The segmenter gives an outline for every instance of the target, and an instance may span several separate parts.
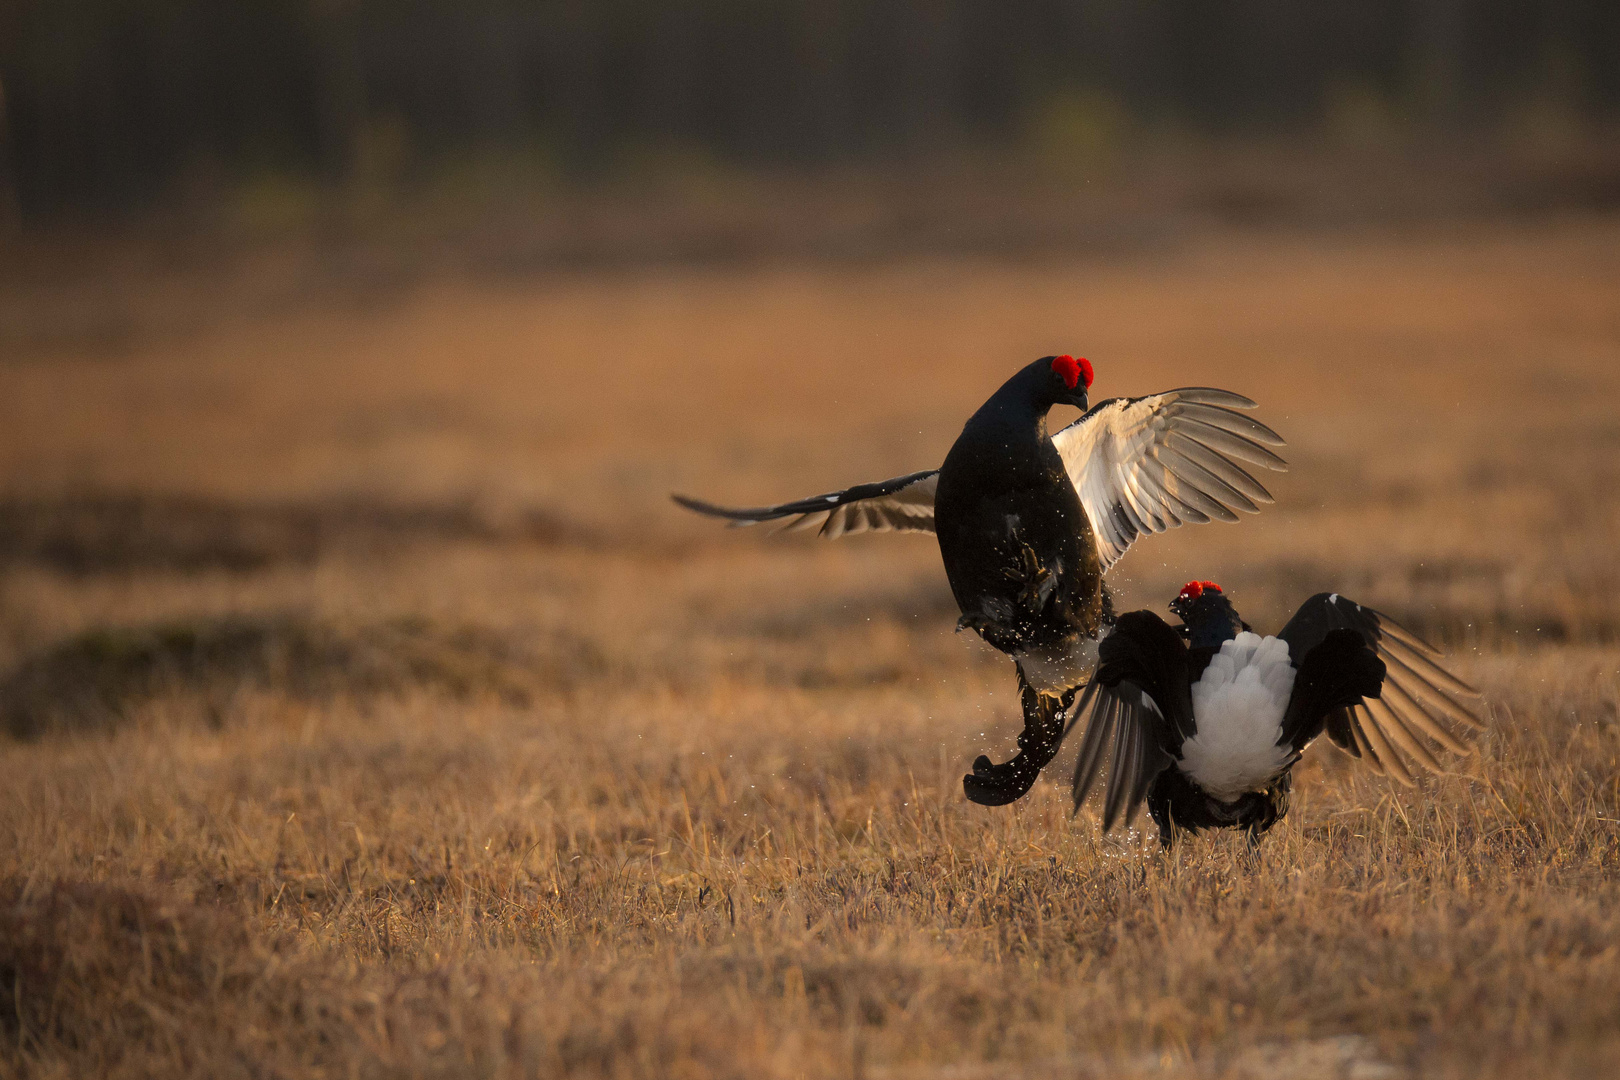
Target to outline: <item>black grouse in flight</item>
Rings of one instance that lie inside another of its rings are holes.
[[[1273,499],[1247,468],[1287,469],[1273,449],[1284,442],[1274,431],[1237,411],[1256,407],[1249,398],[1216,388],[1184,388],[1140,398],[1113,398],[1088,408],[1093,372],[1085,358],[1046,356],[1019,370],[974,413],[939,468],[770,507],[731,509],[676,495],[681,506],[743,525],[788,518],[787,529],[819,527],[823,537],[868,531],[934,531],[964,627],[1016,660],[1024,719],[1017,757],[999,766],[980,756],[963,783],[969,799],[992,806],[1012,802],[1027,792],[1061,743],[1066,712],[1092,672],[1095,640],[1113,623],[1111,600],[1101,578],[1140,534],[1163,532],[1186,522],[1238,521],[1235,511],[1253,512]],[[1053,436],[1046,431],[1047,413],[1057,403],[1079,407],[1085,414]]]
[[[1243,828],[1253,842],[1287,813],[1291,770],[1308,744],[1324,731],[1336,745],[1406,785],[1413,783],[1410,761],[1436,772],[1444,770],[1428,742],[1459,754],[1469,753],[1450,726],[1483,727],[1475,712],[1457,700],[1477,697],[1478,692],[1438,665],[1441,653],[1387,616],[1336,594],[1320,593],[1306,601],[1276,637],[1262,637],[1248,628],[1218,584],[1191,581],[1169,607],[1184,623],[1174,628],[1148,609],[1124,613],[1100,645],[1098,666],[1074,719],[1091,710],[1072,785],[1077,809],[1100,774],[1105,750],[1111,748],[1103,828],[1130,821],[1144,797],[1166,848],[1180,829]]]

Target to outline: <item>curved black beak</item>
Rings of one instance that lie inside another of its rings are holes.
[[[1088,391],[1082,387],[1077,387],[1076,389],[1066,392],[1060,403],[1074,406],[1083,412],[1089,411]]]

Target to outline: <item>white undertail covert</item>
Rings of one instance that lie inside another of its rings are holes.
[[[1287,766],[1293,753],[1288,745],[1278,745],[1282,720],[1291,694],[1296,672],[1290,661],[1288,644],[1280,639],[1244,631],[1222,645],[1191,690],[1196,734],[1183,743],[1181,768],[1208,793],[1224,801],[1232,801],[1247,792],[1262,790]]]

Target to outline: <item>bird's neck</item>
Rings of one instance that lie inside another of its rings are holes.
[[[1189,637],[1188,643],[1191,648],[1209,648],[1218,650],[1222,644],[1235,638],[1241,632],[1243,625],[1234,608],[1228,602],[1188,624]]]
[[[1052,402],[1043,400],[1029,384],[1030,378],[1027,369],[1010,379],[984,403],[969,423],[1006,437],[1031,439],[1038,442],[1048,438],[1047,417]]]

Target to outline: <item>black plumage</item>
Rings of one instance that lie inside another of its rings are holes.
[[[1332,592],[1315,595],[1305,602],[1277,636],[1287,653],[1252,634],[1218,585],[1191,581],[1170,607],[1184,621],[1174,628],[1149,610],[1124,613],[1099,646],[1100,663],[1074,721],[1090,716],[1077,756],[1072,790],[1076,809],[1095,785],[1106,749],[1113,748],[1102,822],[1105,830],[1131,818],[1144,799],[1167,847],[1178,832],[1224,827],[1245,829],[1254,840],[1287,814],[1292,768],[1305,748],[1324,730],[1336,744],[1405,784],[1413,781],[1407,758],[1436,772],[1444,769],[1429,743],[1460,754],[1470,752],[1450,726],[1483,727],[1475,710],[1463,702],[1478,693],[1438,664],[1440,653],[1389,617]],[[1257,688],[1276,685],[1284,662],[1293,672],[1285,699]],[[1254,668],[1248,688],[1234,689],[1244,665]],[[1223,667],[1207,685],[1204,676],[1222,656]],[[1254,715],[1254,709],[1272,709],[1276,715]]]
[[[993,806],[1021,798],[1057,750],[1068,710],[1093,667],[1092,644],[1113,621],[1111,599],[1102,576],[1138,536],[1192,523],[1237,519],[1237,511],[1254,512],[1272,497],[1247,469],[1287,467],[1271,448],[1283,444],[1274,431],[1240,413],[1256,403],[1237,394],[1209,388],[1185,388],[1143,398],[1113,398],[1088,409],[1091,365],[1066,355],[1037,359],[1012,376],[970,417],[940,468],[769,507],[730,509],[678,495],[675,500],[689,509],[744,525],[784,519],[787,528],[818,528],[826,537],[866,531],[930,531],[936,534],[947,576],[961,613],[958,629],[970,629],[1016,660],[1024,722],[1016,758],[998,766],[982,755],[963,782],[968,798]],[[1053,436],[1047,433],[1047,413],[1056,403],[1077,406],[1085,415]]]

